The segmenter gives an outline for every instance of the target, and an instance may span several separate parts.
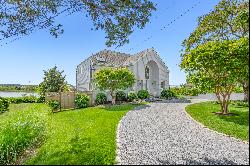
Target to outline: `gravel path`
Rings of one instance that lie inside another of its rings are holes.
[[[128,112],[126,116],[121,121],[118,127],[117,136],[117,160],[118,164],[131,164],[136,165],[155,164],[159,165],[174,164],[199,164],[206,165],[210,164],[217,165],[224,165],[222,164],[230,165],[243,164],[241,165],[249,164],[249,144],[214,132],[202,126],[193,120],[184,112],[184,108],[189,104],[185,103],[153,103],[146,106],[143,106],[135,110]]]

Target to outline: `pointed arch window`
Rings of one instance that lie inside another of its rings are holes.
[[[149,67],[147,65],[145,68],[145,78],[148,79],[149,79]]]

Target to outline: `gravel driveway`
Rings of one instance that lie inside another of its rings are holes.
[[[146,106],[143,106],[127,113],[126,115],[121,121],[118,127],[117,136],[117,160],[118,164],[132,164],[136,165],[153,164],[202,164],[209,165],[207,164],[220,165],[225,164],[229,165],[244,164],[249,164],[249,144],[214,132],[208,129],[203,127],[194,121],[184,112],[184,108],[189,104],[185,103],[153,103]]]

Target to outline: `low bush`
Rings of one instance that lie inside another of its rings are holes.
[[[2,113],[8,110],[9,104],[8,100],[4,98],[0,97],[0,113]]]
[[[137,94],[135,93],[137,92],[132,91],[128,93],[128,101],[131,101],[139,99],[138,98]]]
[[[200,94],[205,93],[203,92],[197,88],[191,87],[193,88],[187,88],[189,87],[180,86],[182,87],[178,87],[170,88],[170,89],[175,95],[179,95],[192,96],[196,96]]]
[[[236,86],[233,90],[234,93],[243,93],[244,91],[242,86]]]
[[[55,111],[59,109],[60,107],[60,102],[56,100],[50,100],[45,103],[50,107],[52,111]]]
[[[126,93],[122,91],[118,91],[117,93],[116,91],[116,101],[126,101],[127,97],[126,99]]]
[[[89,97],[85,94],[81,93],[77,93],[79,94],[76,94],[75,103],[77,108],[87,108],[89,105]]]
[[[249,103],[245,101],[238,100],[236,101],[232,101],[231,99],[230,103],[233,105],[241,107],[249,107]]]
[[[175,98],[176,96],[173,91],[172,91],[168,89],[164,89],[161,93],[161,98],[168,99]]]
[[[26,103],[40,103],[41,99],[37,98],[39,97],[33,96],[26,96],[22,97],[12,97],[6,98],[9,102],[9,103],[13,104]]]
[[[96,97],[95,103],[98,105],[107,103],[107,97],[103,92],[102,94],[101,92],[97,94]]]
[[[149,92],[146,90],[139,90],[137,94],[138,98],[140,99],[144,99],[149,98]]]
[[[36,101],[36,103],[44,103],[45,101],[45,97],[43,96],[39,96]]]
[[[13,164],[24,151],[26,149],[32,145],[41,141],[45,138],[45,132],[47,120],[47,111],[44,106],[42,107],[34,106],[29,110],[24,104],[21,109],[15,106],[15,113],[7,115],[8,118],[2,118],[0,122],[0,165],[6,165]]]

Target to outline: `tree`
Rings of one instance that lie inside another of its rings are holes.
[[[249,43],[248,38],[241,38],[243,39],[235,40],[213,41],[200,45],[193,49],[187,54],[183,58],[180,66],[188,73],[188,81],[192,83],[196,86],[203,91],[213,91],[216,95],[221,106],[221,110],[222,114],[228,114],[228,107],[230,96],[235,86],[237,86],[238,81],[241,74],[245,74],[248,69],[249,56],[244,56],[249,53]]]
[[[65,71],[59,71],[55,65],[54,67],[50,69],[47,71],[44,70],[44,75],[43,82],[40,83],[38,87],[38,91],[41,96],[45,96],[45,92],[60,92],[60,90],[64,90],[67,86],[67,82],[65,80],[65,74],[63,77],[63,72]]]
[[[245,0],[221,0],[215,7],[215,9],[209,13],[198,18],[198,24],[197,28],[193,31],[187,39],[183,41],[183,50],[184,52],[182,56],[185,56],[185,54],[189,54],[190,50],[194,49],[201,44],[203,44],[209,41],[215,41],[236,39],[237,40],[242,38],[249,37],[249,1]],[[242,84],[245,94],[245,99],[249,101],[249,83],[248,79],[249,71],[245,70],[246,73],[240,76],[238,81]],[[245,59],[250,55],[245,54],[246,57],[241,60]],[[248,69],[250,64],[246,64]]]
[[[59,15],[66,12],[69,14],[76,12],[80,12],[88,17],[90,17],[93,22],[94,28],[96,30],[100,29],[106,31],[107,37],[106,46],[116,45],[120,46],[129,42],[128,37],[133,31],[135,26],[136,27],[143,29],[148,21],[152,11],[156,10],[155,4],[147,0],[76,0],[55,0],[51,1],[45,0],[12,0],[10,1],[1,1],[0,10],[0,40],[26,35],[30,34],[37,29],[49,29],[51,34],[56,37],[64,32],[61,24],[55,24],[55,18]]]
[[[107,68],[102,68],[96,71],[94,75],[94,82],[97,88],[98,88],[101,90],[109,90],[110,94],[112,98],[112,104],[115,104],[116,98],[116,91],[119,90],[124,90],[132,86],[135,82],[135,77],[134,75],[129,69],[125,68],[115,68],[105,67]]]

